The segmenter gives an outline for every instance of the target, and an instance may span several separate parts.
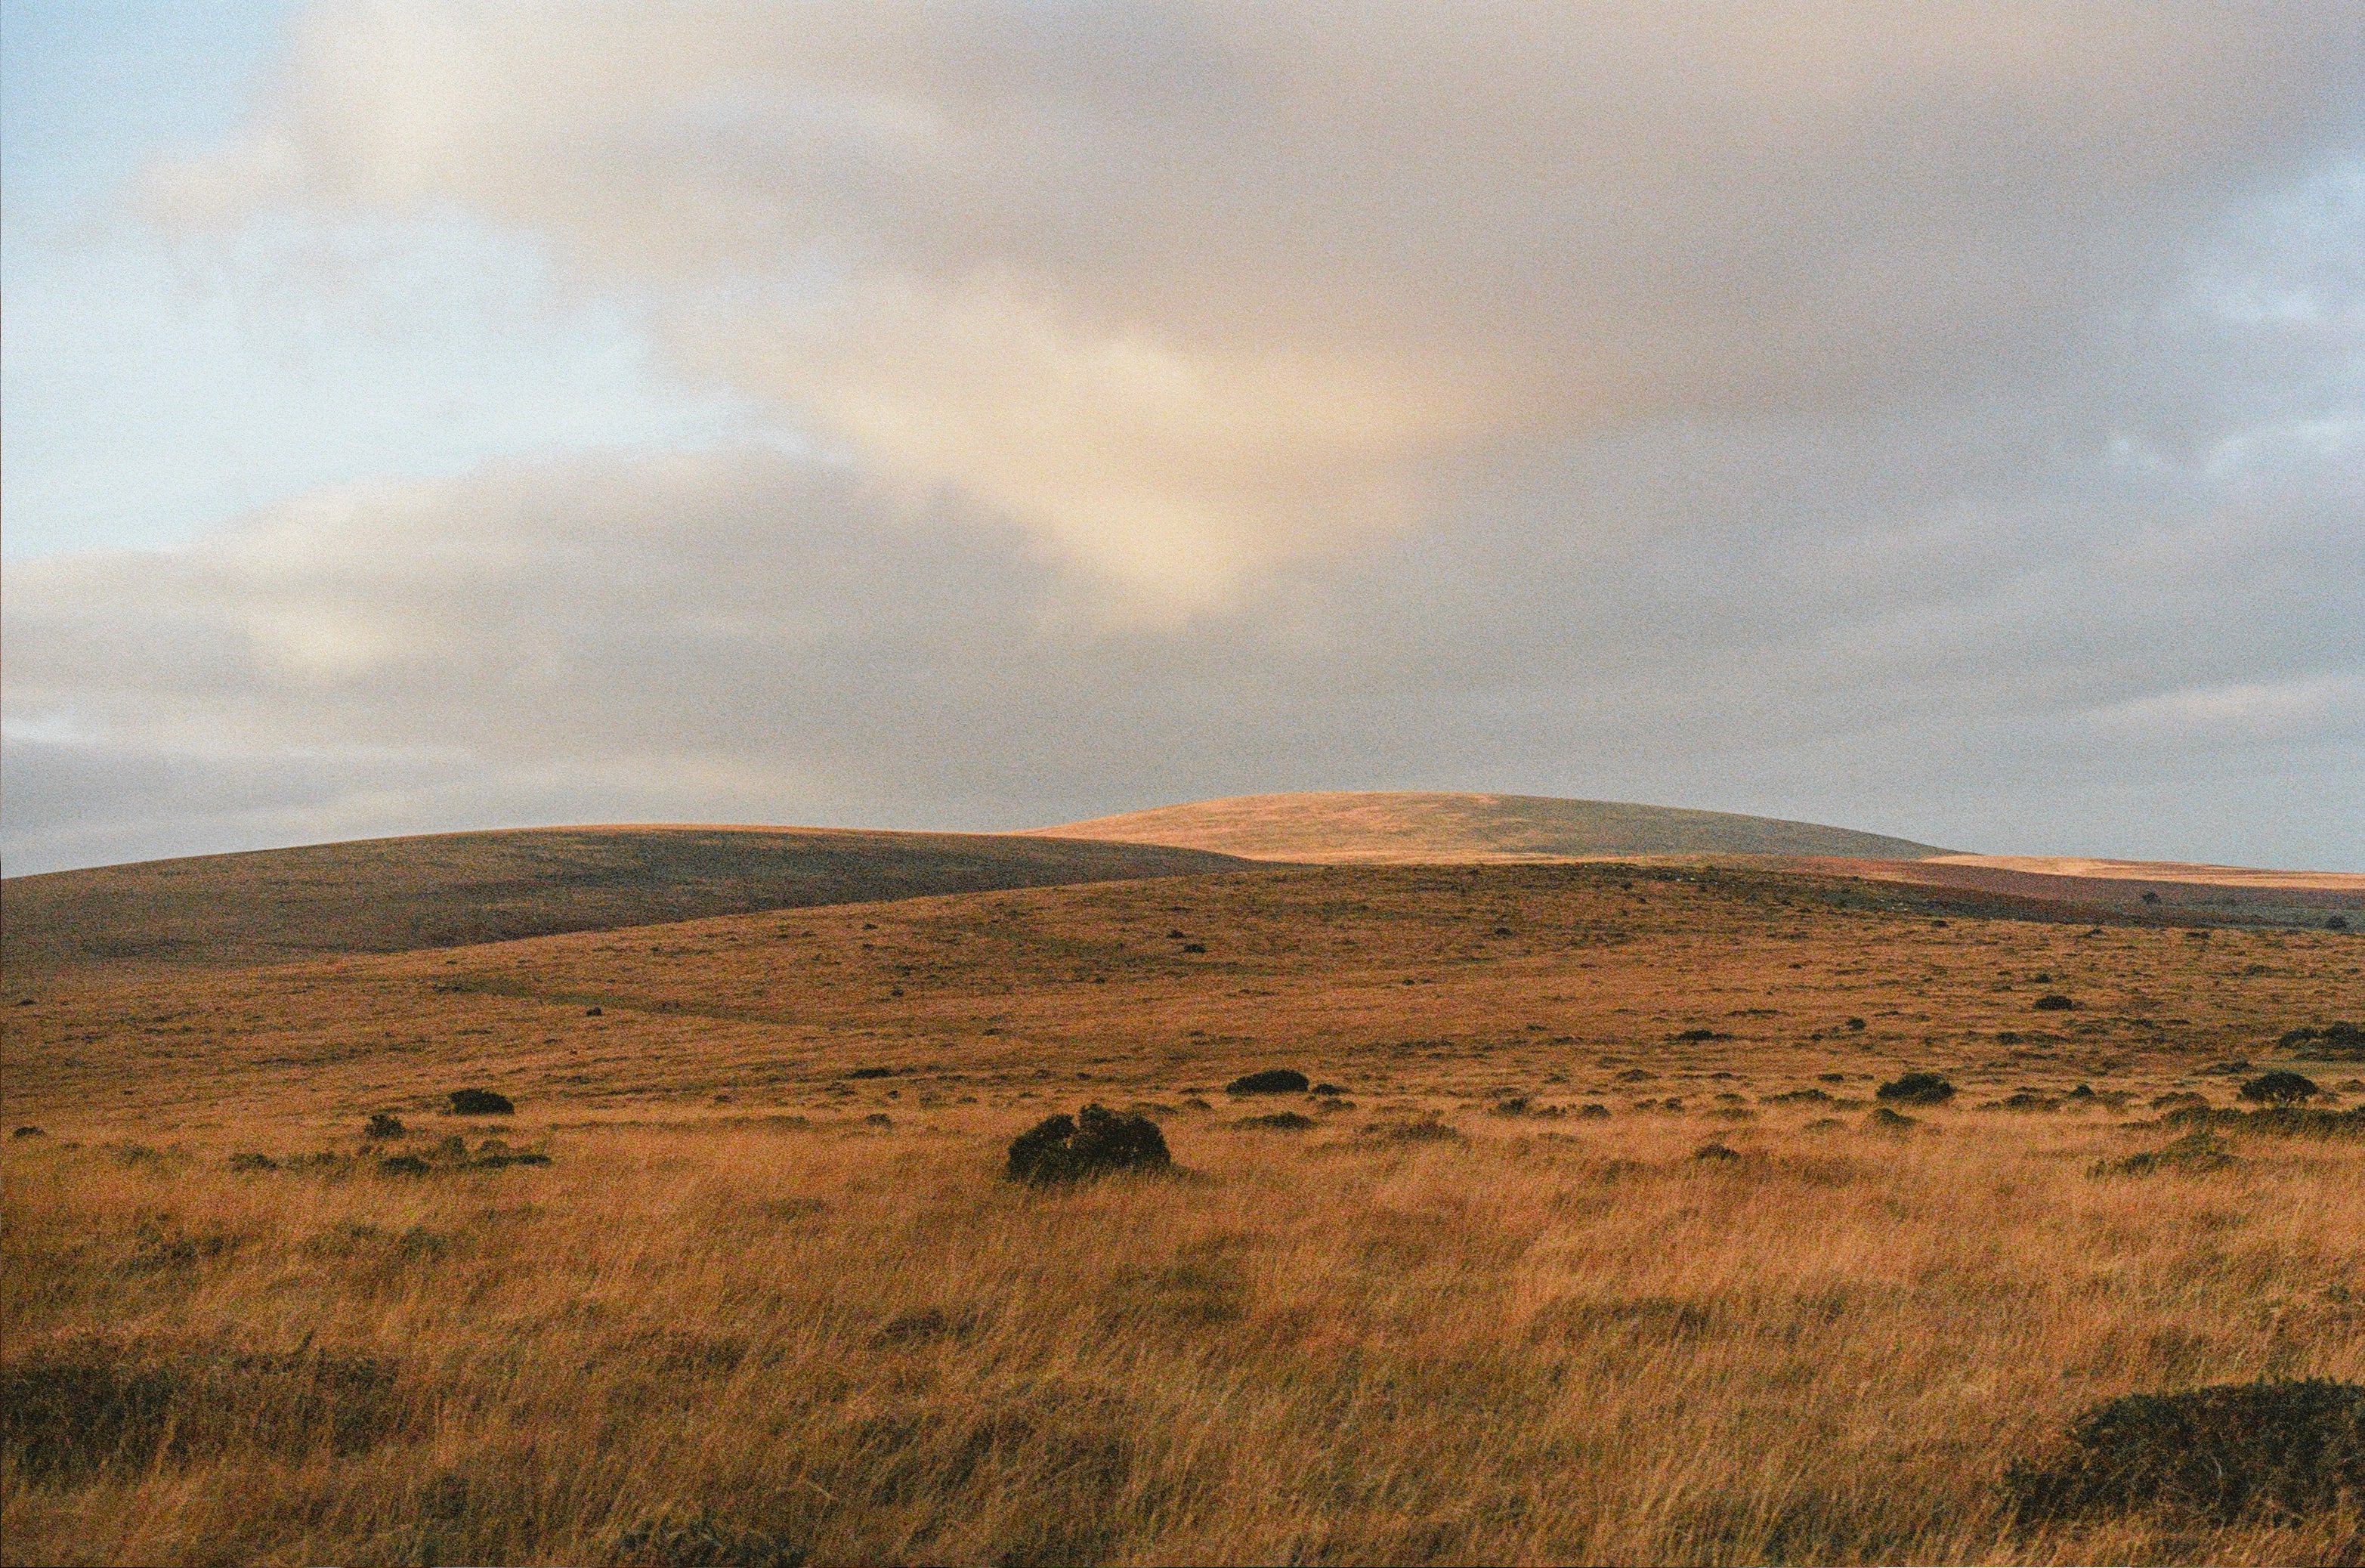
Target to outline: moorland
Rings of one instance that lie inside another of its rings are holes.
[[[785,907],[407,950],[120,964],[11,958],[5,988],[6,1140],[0,1553],[12,1562],[2365,1562],[2357,1506],[2212,1511],[2178,1503],[2046,1510],[2007,1477],[2057,1451],[2079,1412],[2122,1394],[2263,1380],[2365,1380],[2365,1060],[2334,1022],[2365,1017],[2365,942],[2345,931],[2218,921],[1778,863],[1656,858],[1548,863],[1278,865]],[[1150,1119],[1172,1169],[1044,1188],[1004,1179],[1012,1137],[1091,1102]],[[2241,1087],[2283,1070],[2318,1090],[2302,1108],[2258,1111]],[[1229,1093],[1243,1074],[1300,1071],[1304,1092]],[[459,1089],[498,1094],[508,1114],[455,1114]],[[1881,1097],[1916,1073],[1947,1091]]]

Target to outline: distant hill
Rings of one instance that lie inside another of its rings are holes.
[[[1247,796],[1172,806],[1036,830],[1043,835],[1188,847],[1255,859],[1320,863],[1445,861],[1508,861],[1649,855],[1746,854],[1918,860],[1948,853],[1931,846],[1863,832],[1771,818],[1617,802],[1511,795],[1440,792],[1329,792]]]
[[[118,966],[252,964],[340,954],[403,951],[573,931],[601,930],[770,909],[1238,869],[1239,860],[1198,850],[1038,836],[723,827],[606,827],[499,831],[380,839],[47,873],[0,880],[0,967],[11,990],[41,974],[103,964]]]

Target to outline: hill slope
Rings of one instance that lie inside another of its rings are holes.
[[[1330,792],[1247,796],[1173,806],[1037,830],[1042,835],[1187,847],[1252,858],[1317,863],[1527,860],[1636,855],[1754,854],[1921,859],[1946,853],[1930,846],[1877,834],[1777,819],[1626,803],[1511,795],[1440,792]]]
[[[0,887],[0,961],[12,989],[39,975],[96,964],[235,964],[454,946],[551,933],[607,929],[770,909],[1204,872],[1237,868],[1238,860],[1196,850],[1029,836],[769,828],[632,827],[499,831],[394,838],[157,861],[7,879]]]

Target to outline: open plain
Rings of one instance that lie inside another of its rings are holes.
[[[2192,1142],[2166,1120],[2275,1067],[2310,1075],[2337,1107],[2365,1103],[2365,1062],[2290,1032],[2365,1015],[2365,943],[2350,934],[2065,913],[1983,893],[1776,866],[1605,863],[1296,866],[780,910],[453,947],[180,969],[12,965],[4,997],[8,1139],[5,1249],[7,1561],[100,1562],[2365,1562],[2356,1510],[2222,1519],[2169,1508],[2024,1518],[2001,1482],[2098,1399],[2269,1377],[2365,1380],[2365,1140],[2338,1114],[2297,1134],[2227,1121],[2202,1160],[2122,1161]],[[1162,1126],[1177,1171],[1038,1191],[1001,1180],[1011,1137],[1087,1101],[1143,1111]],[[1911,1070],[1951,1081],[1944,1104],[1886,1106],[1876,1091]],[[1236,1076],[1277,1066],[1309,1075],[1309,1093],[1230,1096]],[[448,1114],[460,1087],[498,1091],[512,1115]]]

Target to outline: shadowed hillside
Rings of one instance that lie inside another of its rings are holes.
[[[1748,854],[1920,859],[1945,853],[1930,846],[1873,834],[1777,819],[1626,803],[1496,794],[1438,792],[1328,792],[1248,796],[1172,806],[1038,830],[1044,835],[1189,847],[1254,858],[1313,863],[1529,860],[1608,856]]]
[[[8,879],[0,888],[6,932],[0,958],[12,986],[41,974],[97,963],[233,964],[454,946],[571,931],[601,930],[770,909],[1205,872],[1239,864],[1221,856],[1177,848],[999,835],[771,828],[602,827],[502,831],[392,838],[149,862]]]

